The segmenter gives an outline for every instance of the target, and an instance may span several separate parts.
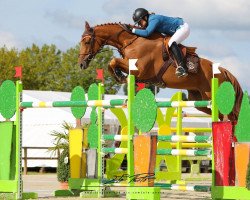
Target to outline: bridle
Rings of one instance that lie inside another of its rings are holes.
[[[90,60],[88,61],[93,60],[91,59],[95,57],[94,56],[102,50],[102,47],[106,44],[100,44],[97,39],[97,44],[100,45],[100,49],[96,52],[94,54],[93,49],[95,41],[96,37],[95,39],[95,34],[93,29],[92,28],[91,32],[83,34],[82,36],[81,43],[86,37],[90,37],[91,38],[90,43],[90,48],[88,53],[79,53],[79,57],[80,56],[84,55],[86,57],[87,55],[87,60]]]
[[[104,50],[103,49],[103,48],[112,37],[117,37],[117,41],[119,36],[119,35],[126,30],[123,29],[119,32],[118,32],[114,35],[109,36],[103,43],[100,43],[97,39],[96,41],[95,33],[93,28],[91,28],[91,30],[89,32],[85,33],[84,32],[82,36],[81,43],[86,37],[90,37],[91,38],[90,43],[90,48],[88,53],[79,53],[79,57],[84,55],[86,60],[90,61],[94,58],[96,54]],[[125,49],[127,47],[133,43],[138,37],[138,36],[127,44],[126,45],[119,48],[118,47],[118,51],[123,57],[123,52]],[[98,51],[94,52],[93,52],[95,41],[97,42],[97,43],[100,47]],[[87,59],[86,57],[87,55]]]

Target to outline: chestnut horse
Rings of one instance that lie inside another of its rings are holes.
[[[199,66],[198,73],[189,73],[188,76],[179,78],[175,74],[175,67],[172,61],[171,65],[159,77],[159,73],[161,70],[164,62],[162,54],[163,54],[163,43],[164,39],[162,35],[157,33],[148,38],[139,37],[126,30],[120,23],[113,23],[98,25],[92,28],[86,21],[85,30],[82,36],[80,46],[80,51],[78,63],[82,69],[86,69],[92,58],[101,50],[103,46],[108,45],[112,46],[118,49],[122,57],[123,58],[113,58],[110,62],[108,68],[109,72],[120,82],[125,82],[126,80],[124,73],[128,74],[129,72],[128,59],[138,59],[136,63],[138,70],[136,71],[131,71],[131,74],[135,75],[137,82],[150,82],[151,84],[160,85],[164,87],[179,89],[186,89],[188,92],[188,100],[194,101],[201,100],[211,100],[211,80],[213,76],[212,67],[212,62],[203,58],[199,58]],[[219,84],[225,81],[231,82],[234,87],[236,95],[236,102],[232,113],[227,117],[231,120],[237,120],[243,93],[239,84],[235,77],[228,71],[220,66],[219,70],[222,72],[214,76],[219,79]],[[197,108],[207,114],[211,114],[211,110],[208,108]],[[220,116],[221,120],[223,117],[221,114]],[[169,54],[167,58],[171,58]]]

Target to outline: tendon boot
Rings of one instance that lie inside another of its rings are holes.
[[[188,75],[187,73],[187,69],[182,52],[178,46],[176,42],[173,42],[171,46],[170,45],[170,50],[174,56],[175,59],[178,65],[178,68],[177,66],[175,74],[179,77],[184,77]]]

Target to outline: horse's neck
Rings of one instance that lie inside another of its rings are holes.
[[[125,43],[126,45],[126,41],[134,39],[136,36],[128,33],[124,30],[117,24],[113,24],[111,25],[102,25],[98,26],[95,28],[96,34],[96,36],[104,40],[105,42],[105,44],[110,45],[119,49],[120,48],[124,46]]]

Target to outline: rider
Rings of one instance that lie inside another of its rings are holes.
[[[171,37],[168,43],[168,45],[176,60],[178,65],[177,69],[175,74],[179,77],[186,76],[187,74],[187,69],[186,64],[184,60],[184,57],[181,50],[179,49],[178,44],[185,40],[189,35],[190,31],[189,26],[188,24],[184,22],[182,18],[177,18],[159,15],[149,13],[146,9],[142,8],[138,8],[134,11],[133,16],[133,18],[134,22],[140,26],[145,29],[139,29],[133,28],[132,31],[135,34],[143,37],[147,37],[151,35],[155,31],[163,34],[170,35]]]

